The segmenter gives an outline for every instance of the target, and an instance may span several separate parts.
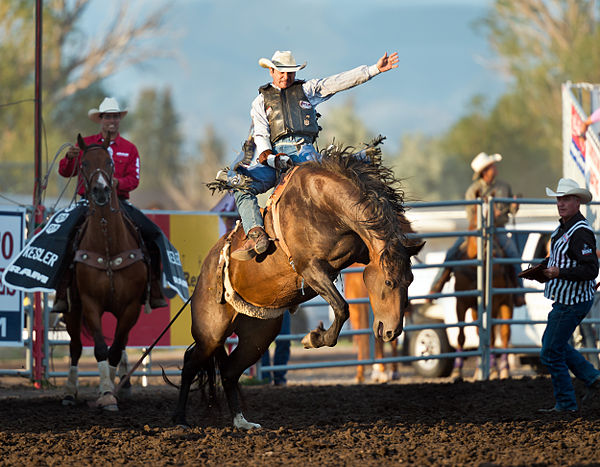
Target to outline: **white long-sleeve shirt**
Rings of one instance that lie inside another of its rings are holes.
[[[369,66],[363,65],[354,69],[321,79],[312,79],[302,84],[303,90],[312,106],[315,107],[319,104],[327,100],[338,92],[349,89],[365,82],[380,73],[376,65]],[[251,111],[251,116],[254,130],[253,134],[256,147],[256,156],[268,149],[272,149],[270,138],[270,129],[264,105],[264,98],[261,92],[252,102]]]

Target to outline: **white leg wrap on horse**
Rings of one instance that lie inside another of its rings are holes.
[[[242,413],[241,412],[237,414],[236,414],[233,420],[233,424],[236,428],[248,430],[261,428],[261,425],[259,424],[248,422],[244,417]]]
[[[119,363],[117,371],[117,375],[121,378],[125,376],[127,374],[128,370],[128,359],[127,354],[125,350],[123,350],[121,359]]]
[[[78,389],[78,366],[70,366],[69,372],[66,384],[66,393],[73,396],[77,395]]]
[[[117,367],[116,367],[109,365],[109,376],[111,381],[114,382],[116,375],[117,371]]]
[[[98,362],[98,366],[100,377],[100,381],[99,390],[101,395],[107,392],[114,392],[114,381],[110,377],[110,373],[111,371],[107,360],[104,361]],[[116,371],[116,367],[114,367]]]

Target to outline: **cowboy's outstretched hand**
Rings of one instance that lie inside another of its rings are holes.
[[[376,65],[380,72],[384,72],[398,67],[399,58],[397,52],[392,53],[389,57],[387,51],[378,61]]]

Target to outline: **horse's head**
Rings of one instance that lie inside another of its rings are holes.
[[[108,151],[110,140],[106,139],[102,145],[96,144],[86,145],[80,134],[78,136],[78,144],[83,153],[81,163],[80,173],[85,181],[85,187],[86,197],[90,203],[99,206],[104,206],[110,203],[113,186],[113,182],[114,164],[111,156]]]
[[[409,304],[408,297],[408,288],[413,280],[410,258],[419,253],[425,242],[416,245],[408,246],[401,245],[402,252],[400,260],[394,263],[392,268],[390,261],[373,261],[366,266],[363,274],[363,278],[368,291],[374,317],[373,328],[374,334],[385,342],[395,339],[403,331],[403,324],[404,314]]]

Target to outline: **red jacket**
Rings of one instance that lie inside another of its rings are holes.
[[[110,142],[109,151],[113,159],[115,168],[114,176],[118,181],[117,194],[120,198],[129,199],[129,193],[139,186],[140,172],[140,161],[138,151],[134,144],[118,135],[116,139]],[[70,177],[76,175],[80,166],[82,152],[80,151],[79,157],[67,160],[66,156],[60,160],[58,172],[64,177]],[[83,138],[86,145],[93,144],[102,144],[103,140],[102,133]],[[85,195],[85,184],[79,176],[77,190],[78,194]]]

